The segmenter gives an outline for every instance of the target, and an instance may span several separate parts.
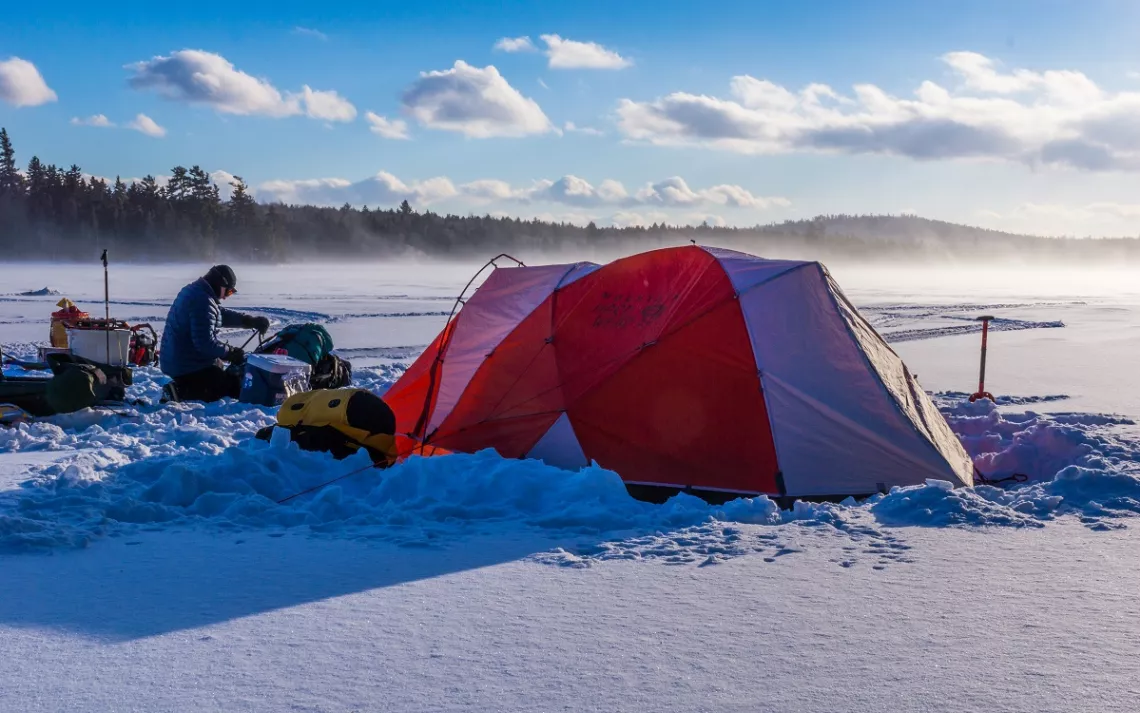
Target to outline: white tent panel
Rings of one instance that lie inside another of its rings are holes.
[[[832,477],[863,493],[875,491],[877,483],[918,484],[931,476],[966,485],[957,471],[906,416],[855,339],[831,294],[824,272],[820,265],[813,263],[786,272],[743,293],[740,299],[766,395],[778,460],[789,495],[842,494],[850,491],[829,487],[819,479],[841,463],[846,474],[834,471]],[[771,381],[775,392],[767,392]]]
[[[569,470],[575,470],[588,466],[589,462],[583,451],[568,417],[566,413],[562,413],[558,419],[528,453],[526,457],[543,461],[548,465]]]
[[[913,440],[900,444],[890,441],[875,430],[855,421],[771,375],[762,378],[767,406],[772,417],[777,456],[788,496],[864,495],[878,491],[885,485],[921,484],[927,478],[949,479],[949,470],[944,466],[940,468],[918,455]]]
[[[710,247],[702,247],[706,252],[715,257],[728,276],[736,292],[741,293],[778,276],[792,269],[811,264],[803,261],[762,259],[748,254],[722,248]]]
[[[962,448],[960,442],[925,391],[907,368],[902,360],[846,298],[834,280],[828,274],[827,281],[841,313],[870,364],[898,405],[915,427],[947,461],[964,483],[972,485],[974,468],[971,460]]]

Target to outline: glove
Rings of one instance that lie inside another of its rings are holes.
[[[262,316],[257,317],[249,315],[244,315],[242,319],[243,327],[257,330],[262,335],[266,334],[270,326],[269,318]]]
[[[230,347],[225,354],[224,359],[232,364],[240,364],[245,362],[245,353],[240,347]]]

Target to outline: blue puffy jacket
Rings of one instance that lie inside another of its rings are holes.
[[[181,290],[170,308],[161,342],[160,357],[161,372],[171,377],[178,377],[210,367],[226,354],[229,347],[218,339],[218,331],[223,327],[241,327],[243,322],[243,314],[222,307],[206,279],[200,279]]]

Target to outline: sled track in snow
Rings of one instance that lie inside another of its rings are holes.
[[[882,336],[886,341],[895,343],[969,334],[981,332],[981,323],[972,320],[967,323],[944,327],[904,329],[882,332]],[[1040,322],[1024,320],[1002,319],[995,319],[990,322],[989,331],[1016,331],[1032,329],[1062,328],[1066,325],[1061,321]]]
[[[429,345],[415,345],[413,346],[379,347],[362,347],[342,349],[338,348],[334,349],[335,353],[347,358],[374,358],[403,360],[417,358]]]
[[[251,306],[241,310],[246,312],[263,314],[283,321],[287,323],[303,322],[329,324],[340,323],[356,319],[395,318],[438,317],[445,317],[449,315],[450,311],[398,311],[333,314],[276,307]]]
[[[910,320],[924,318],[948,316],[972,316],[983,313],[1014,309],[1085,306],[1089,303],[1082,301],[1062,302],[1049,302],[974,303],[919,304],[901,303],[875,303],[859,306],[859,310],[866,315],[874,315],[881,320],[900,319]]]
[[[386,312],[364,313],[338,315],[330,318],[330,323],[342,322],[354,319],[385,318],[405,318],[428,317],[446,317],[450,315],[450,311],[415,311],[411,312]]]
[[[416,296],[405,294],[381,294],[377,295],[365,294],[347,294],[303,295],[291,294],[289,299],[307,302],[322,302],[339,301],[346,302],[358,300],[376,302],[390,301],[427,302],[433,301],[449,303],[454,302],[455,295],[426,295]]]
[[[0,303],[22,303],[41,304],[50,303],[51,298],[59,295],[54,295],[50,297],[38,297],[8,296],[0,297]],[[111,300],[110,305],[129,306],[169,307],[170,302],[152,301],[124,300]],[[102,306],[103,302],[100,298],[97,306]],[[55,303],[51,303],[53,307]]]
[[[976,333],[981,331],[981,323],[975,320],[978,315],[989,313],[998,313],[1007,310],[1063,307],[1087,304],[1083,302],[1023,302],[1015,303],[913,305],[909,304],[875,304],[859,307],[861,311],[888,342],[905,342]],[[1031,329],[1062,328],[1066,325],[1060,320],[1046,321],[1019,319],[998,316],[990,322],[990,331],[1015,331]],[[930,324],[950,322],[944,326],[925,326]]]

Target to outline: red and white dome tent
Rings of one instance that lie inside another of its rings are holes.
[[[609,263],[496,268],[432,344],[384,397],[397,413],[398,430],[415,444],[468,453],[491,447],[507,458],[534,457],[561,468],[580,468],[593,461],[618,473],[628,485],[690,490],[710,498],[759,493],[780,497],[855,497],[936,478],[961,486],[973,485],[973,464],[945,421],[897,355],[851,305],[821,263],[763,259],[724,249],[689,246],[651,251]]]

